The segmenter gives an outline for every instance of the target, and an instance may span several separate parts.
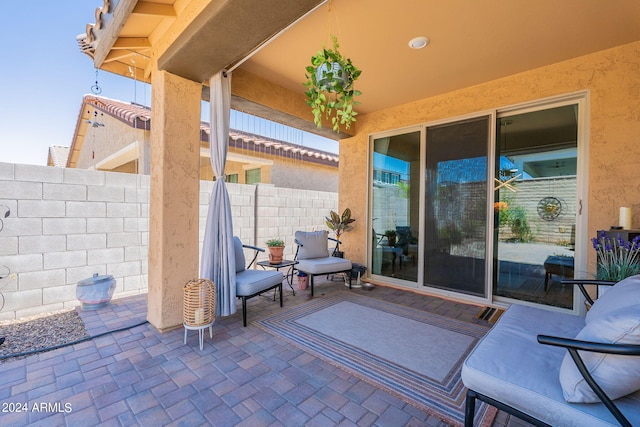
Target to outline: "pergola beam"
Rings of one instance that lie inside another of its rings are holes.
[[[152,15],[156,16],[169,17],[175,17],[176,13],[174,8],[172,5],[155,3],[144,1],[138,1],[132,12],[132,13],[137,14]]]
[[[144,49],[151,48],[151,43],[147,37],[119,37],[114,43],[112,49]]]

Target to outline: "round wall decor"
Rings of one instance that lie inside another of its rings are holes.
[[[563,208],[562,203],[558,198],[552,197],[546,197],[541,199],[538,203],[537,208],[538,213],[541,218],[547,221],[551,221],[556,219],[561,213]]]

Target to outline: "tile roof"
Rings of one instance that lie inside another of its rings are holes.
[[[308,147],[237,130],[230,128],[229,137],[229,146],[255,151],[266,150],[271,154],[285,157],[294,156],[300,156],[300,159],[337,166],[339,158],[336,154]],[[151,111],[150,107],[134,103],[128,103],[96,95],[84,95],[84,103],[92,105],[99,110],[136,128],[150,129],[151,121]],[[208,143],[210,131],[209,123],[201,122],[200,128],[202,141]]]

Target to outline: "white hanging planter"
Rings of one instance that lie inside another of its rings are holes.
[[[334,92],[333,87],[330,83],[332,81],[339,82],[341,87],[345,86],[347,77],[342,65],[336,62],[332,63],[323,63],[317,68],[316,75],[319,87],[320,86],[326,87],[329,92]]]

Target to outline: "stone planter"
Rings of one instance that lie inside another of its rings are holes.
[[[112,275],[98,275],[96,272],[93,277],[81,280],[77,283],[76,292],[76,297],[82,304],[81,308],[84,310],[94,310],[106,306],[110,301],[116,288],[116,281]]]

